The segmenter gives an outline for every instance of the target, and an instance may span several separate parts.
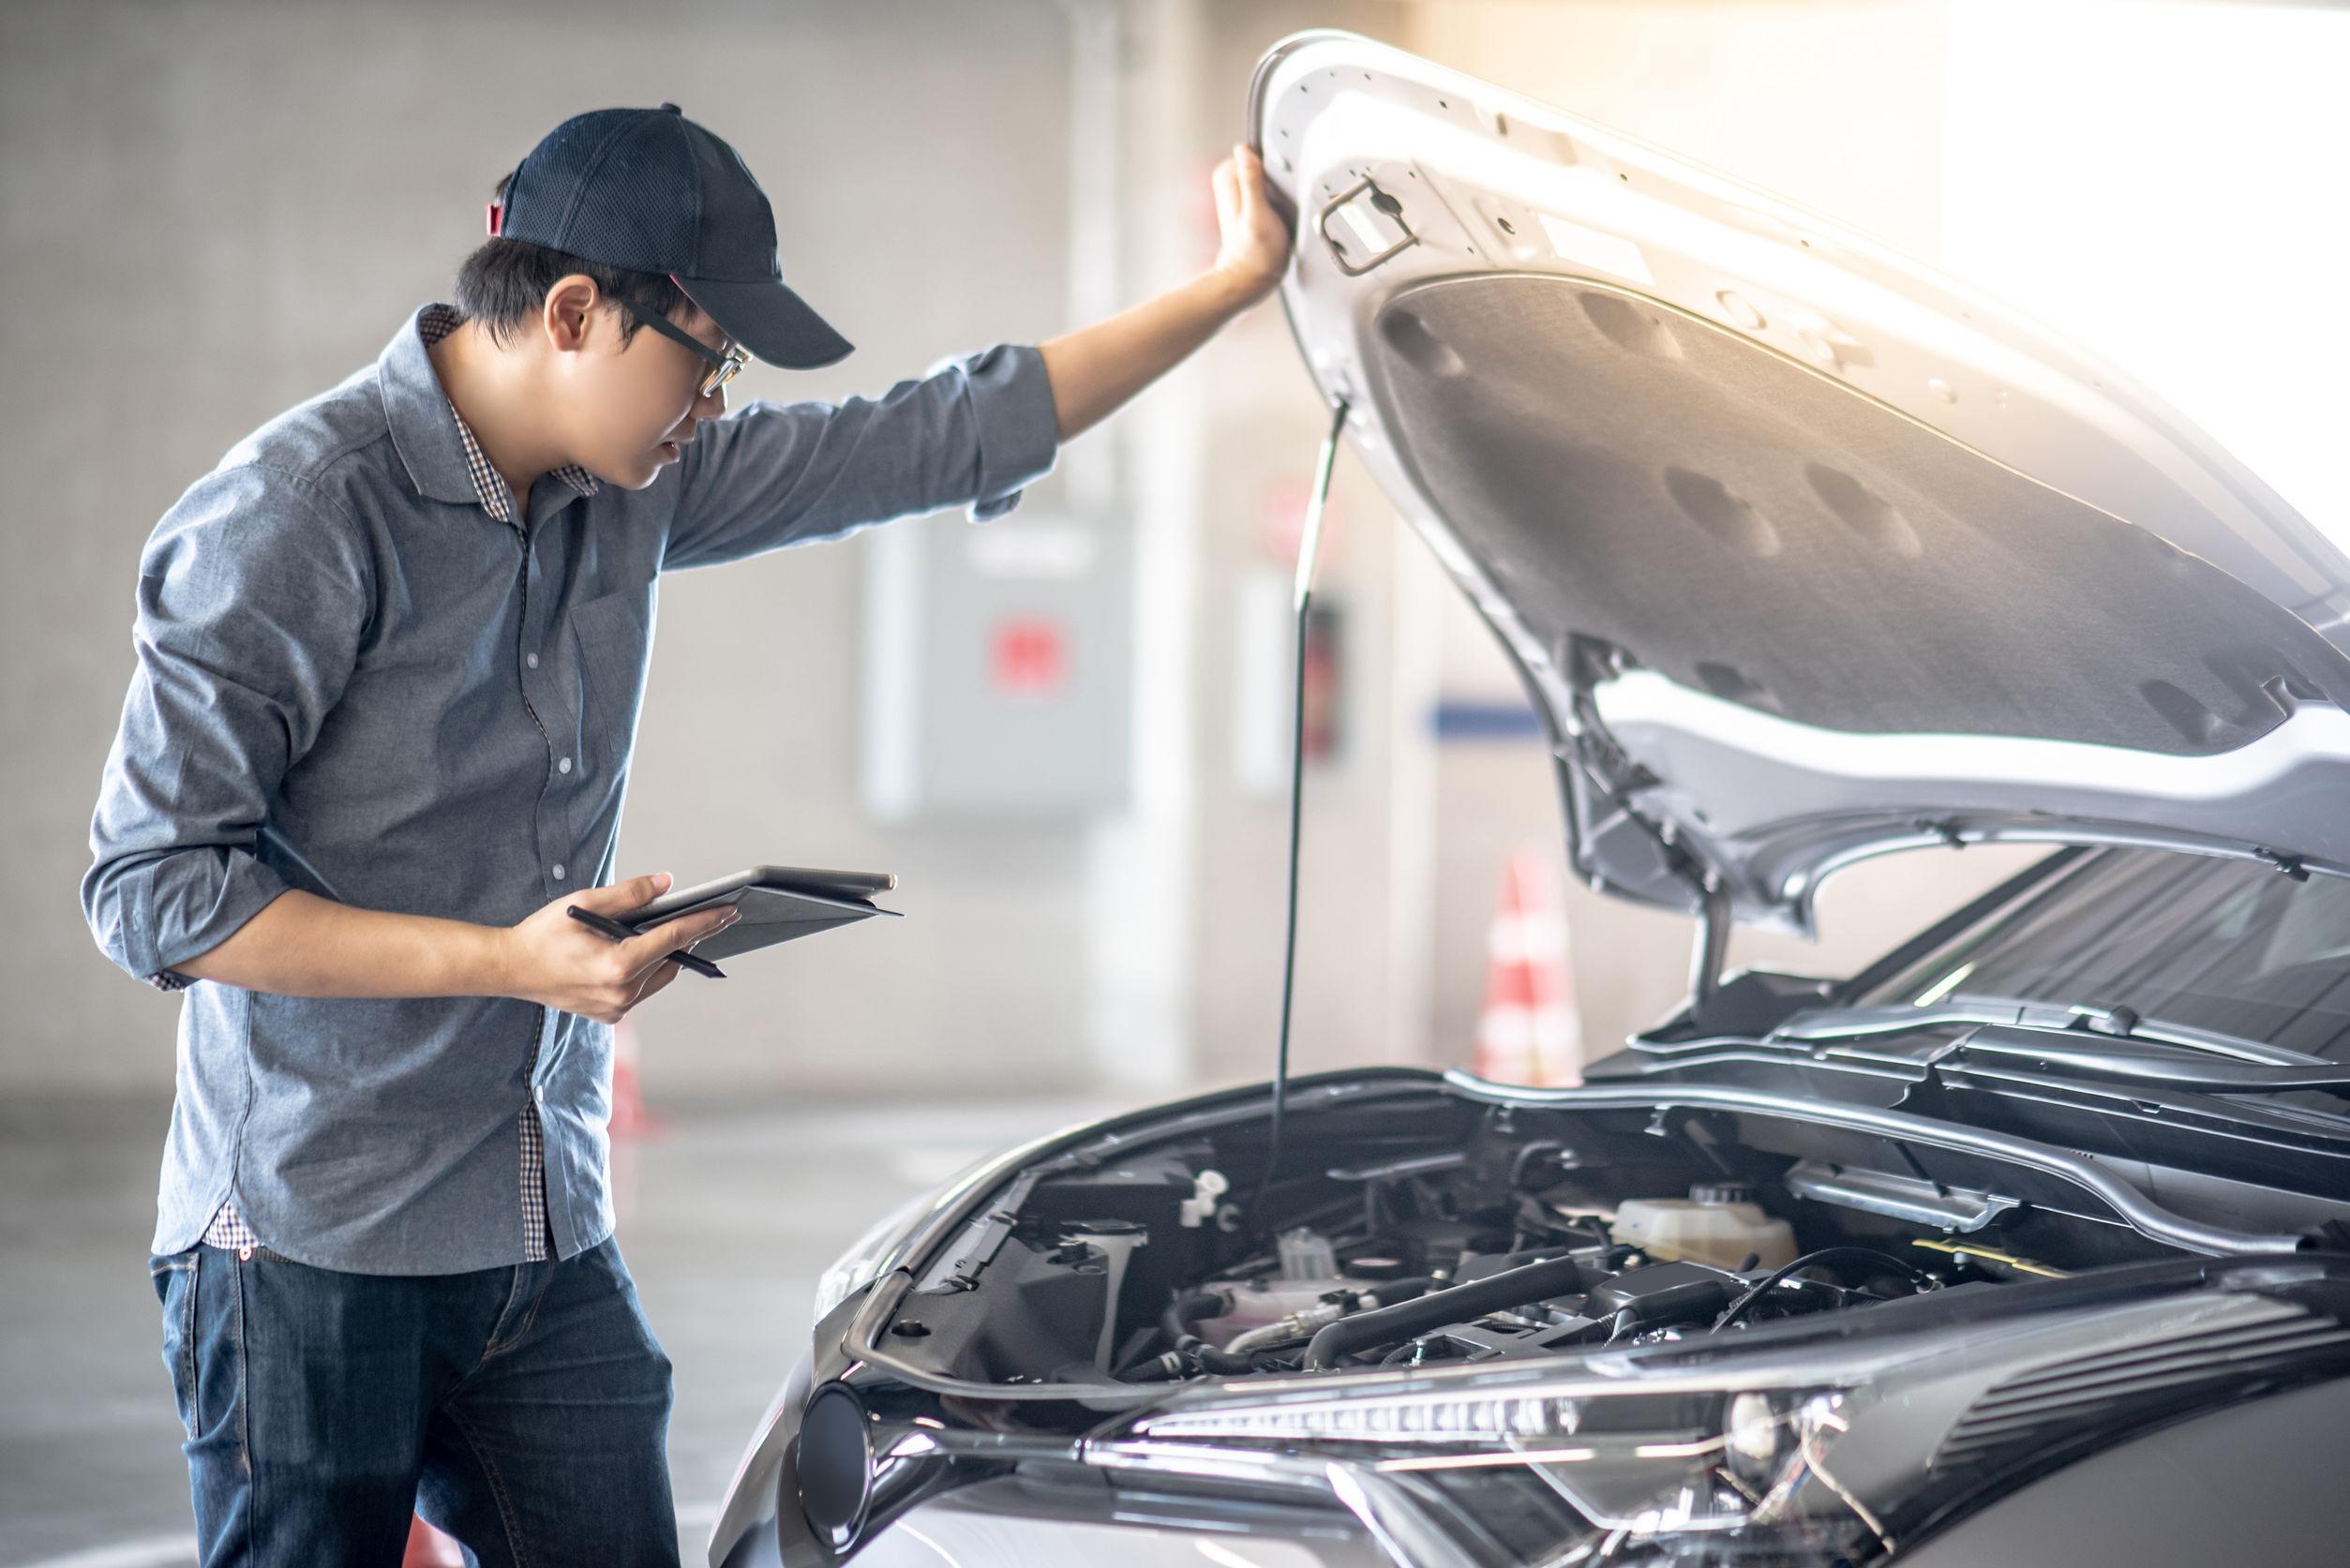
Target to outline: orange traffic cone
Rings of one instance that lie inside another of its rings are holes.
[[[419,1517],[413,1517],[402,1561],[402,1568],[462,1568],[465,1561],[462,1549],[456,1540]]]
[[[638,1074],[636,1047],[633,1025],[624,1019],[615,1029],[612,1101],[609,1129],[615,1138],[652,1137],[666,1130],[666,1123],[648,1109],[642,1098]]]
[[[1566,926],[1547,859],[1531,850],[1519,850],[1507,860],[1489,939],[1489,979],[1474,1048],[1474,1071],[1493,1082],[1539,1085],[1579,1084],[1582,1055],[1579,1017],[1573,1005]]]

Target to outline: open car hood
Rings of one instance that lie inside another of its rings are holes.
[[[1592,886],[1647,903],[1696,911],[1712,889],[1738,917],[1807,929],[1818,882],[1840,864],[1901,846],[1987,840],[2140,844],[2350,870],[2350,560],[2265,485],[2130,379],[1948,278],[1800,208],[1551,108],[1348,34],[1293,37],[1259,65],[1250,119],[1272,181],[1299,208],[1299,251],[1280,291],[1298,343],[1325,399],[1347,401],[1352,445],[1501,636],[1546,722],[1563,777],[1574,867]]]

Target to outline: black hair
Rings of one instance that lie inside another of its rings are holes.
[[[493,341],[504,345],[541,311],[547,291],[565,276],[585,275],[606,299],[632,304],[668,318],[687,297],[668,276],[620,268],[538,245],[506,238],[491,238],[475,249],[459,267],[453,302],[462,320],[480,322]],[[619,323],[621,342],[630,341],[640,324],[635,316],[624,311]],[[496,197],[502,202],[508,182],[501,180]]]

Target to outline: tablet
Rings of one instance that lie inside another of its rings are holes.
[[[894,874],[762,865],[694,886],[677,889],[618,918],[623,923],[637,926],[656,922],[709,905],[734,901],[733,895],[752,887],[833,899],[868,900],[874,895],[895,888]]]
[[[696,954],[715,961],[877,916],[898,917],[900,912],[880,908],[870,902],[871,895],[895,888],[893,874],[762,865],[688,888],[678,889],[615,919],[638,931],[680,916],[724,903],[735,904],[741,916],[735,924],[695,946]]]

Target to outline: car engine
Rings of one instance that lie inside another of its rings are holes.
[[[1085,1150],[1019,1172],[919,1272],[884,1332],[891,1355],[943,1376],[998,1384],[1131,1384],[1556,1355],[1734,1333],[1789,1317],[1852,1310],[1923,1292],[1990,1287],[2153,1252],[2110,1228],[1996,1197],[1929,1172],[1672,1133],[1600,1118],[1486,1113],[1448,1127],[1366,1112],[1308,1125],[1292,1172],[1270,1183],[1250,1162],[1256,1142],[1243,1130]]]
[[[1789,1224],[1766,1213],[1750,1188],[1730,1181],[1695,1184],[1684,1195],[1606,1203],[1515,1192],[1504,1206],[1463,1204],[1455,1182],[1462,1157],[1444,1156],[1333,1174],[1361,1187],[1361,1215],[1281,1230],[1273,1251],[1241,1260],[1174,1297],[1160,1313],[1154,1339],[1146,1324],[1103,1369],[1125,1381],[1486,1360],[1612,1344],[1659,1342],[1751,1319],[1828,1309],[1914,1292],[1938,1282],[1902,1258],[1857,1247],[1799,1256]],[[1841,1271],[1849,1284],[1819,1277]]]

